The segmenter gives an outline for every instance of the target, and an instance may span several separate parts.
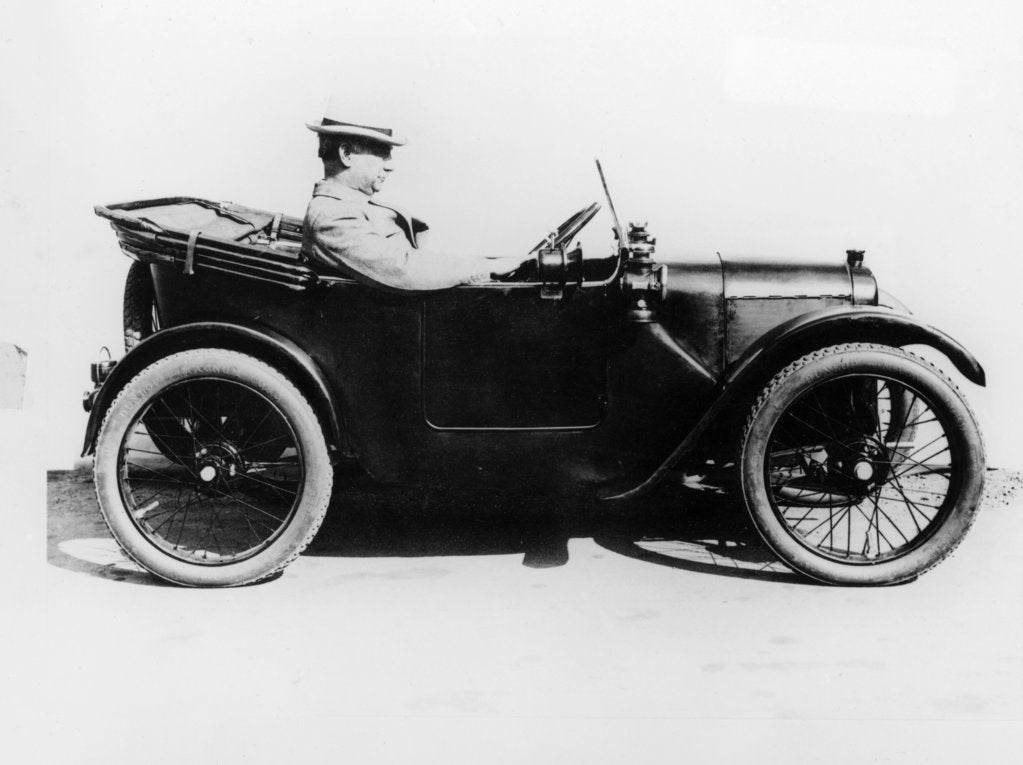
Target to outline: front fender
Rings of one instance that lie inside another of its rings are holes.
[[[772,329],[756,341],[724,374],[718,384],[717,395],[710,407],[677,447],[646,480],[629,490],[605,499],[628,499],[642,494],[662,481],[682,459],[697,450],[701,440],[717,420],[746,405],[771,376],[793,360],[821,347],[852,342],[872,342],[895,346],[922,344],[933,347],[945,354],[961,373],[973,383],[984,387],[986,380],[984,370],[974,356],[950,336],[918,321],[910,315],[881,307],[867,306],[838,306],[801,315]]]
[[[341,410],[321,368],[310,356],[291,340],[263,327],[221,322],[198,322],[178,326],[158,332],[142,341],[117,363],[94,397],[83,445],[82,457],[92,455],[103,418],[117,395],[129,381],[147,366],[171,354],[200,347],[216,347],[248,353],[272,365],[292,380],[309,400],[324,426],[332,447],[349,455],[351,451],[346,436]]]
[[[722,384],[726,389],[752,374],[754,370],[779,364],[779,360],[788,361],[820,347],[850,342],[872,342],[895,346],[918,344],[931,346],[945,354],[960,372],[973,383],[982,386],[986,384],[985,372],[977,359],[958,342],[943,332],[919,321],[909,314],[878,306],[839,306],[800,315],[774,328],[759,338],[727,369]]]

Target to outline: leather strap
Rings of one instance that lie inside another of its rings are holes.
[[[188,240],[183,270],[185,275],[192,275],[194,272],[194,259],[196,243],[200,232],[197,230],[191,233]]]

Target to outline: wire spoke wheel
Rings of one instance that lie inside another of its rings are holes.
[[[150,365],[129,382],[111,405],[98,440],[95,467],[97,492],[106,522],[126,553],[151,572],[176,583],[198,586],[226,586],[257,581],[280,571],[310,542],[327,510],[332,484],[332,469],[322,430],[314,412],[293,384],[276,370],[251,356],[221,349],[199,349],[176,354]]]
[[[267,547],[288,524],[301,500],[305,469],[298,438],[278,408],[263,395],[236,381],[202,378],[186,381],[160,392],[149,402],[126,433],[120,456],[120,492],[125,507],[140,531],[154,546],[182,560],[202,565],[218,565],[251,557]],[[273,463],[261,462],[253,458],[271,440],[285,458]],[[152,435],[145,423],[174,421],[181,435]],[[245,429],[237,427],[236,411],[244,406],[252,426]]]
[[[775,377],[754,408],[746,427],[741,464],[744,496],[753,522],[767,543],[788,565],[823,581],[848,584],[883,584],[915,578],[951,553],[973,521],[983,484],[983,451],[975,420],[955,386],[923,360],[900,349],[861,344],[830,347],[799,360]]]
[[[898,557],[919,546],[944,519],[958,490],[952,483],[954,455],[945,425],[924,395],[882,375],[854,374],[821,382],[803,393],[780,417],[768,444],[765,467],[771,502],[778,519],[796,539],[819,554],[844,562],[869,564]],[[908,406],[897,405],[906,393],[910,394]]]

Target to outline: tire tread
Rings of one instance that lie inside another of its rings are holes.
[[[123,329],[125,350],[130,351],[142,341],[153,333],[152,314],[155,292],[149,265],[140,261],[133,261],[126,277],[122,303]]]

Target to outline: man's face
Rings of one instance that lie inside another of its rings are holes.
[[[355,146],[341,145],[341,159],[347,168],[343,176],[348,185],[368,195],[379,192],[388,175],[393,169],[391,147],[384,144],[370,143],[364,146]]]

